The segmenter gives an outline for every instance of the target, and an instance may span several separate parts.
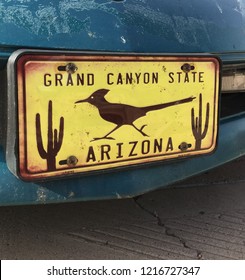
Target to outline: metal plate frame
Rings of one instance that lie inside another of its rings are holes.
[[[212,58],[216,63],[217,71],[220,72],[220,63],[218,58],[212,55],[174,54],[169,55],[159,54],[153,54],[147,55],[143,54],[113,53],[94,53],[88,52],[84,53],[76,52],[66,52],[68,53],[53,51],[55,52],[49,51],[23,50],[14,53],[10,58],[8,64],[8,120],[7,145],[6,156],[9,169],[17,176],[24,180],[30,181],[37,180],[51,179],[64,177],[68,177],[76,175],[96,173],[105,172],[105,170],[97,170],[89,171],[85,173],[65,174],[51,175],[47,178],[38,177],[38,178],[33,177],[29,178],[22,176],[19,166],[19,160],[18,156],[19,152],[18,127],[18,111],[17,92],[18,88],[16,87],[17,79],[17,72],[16,68],[17,62],[23,55],[50,55],[59,57],[63,57],[71,55],[75,57],[83,55],[86,56],[104,56],[109,57],[118,56],[127,57],[132,56],[136,58],[140,56],[145,57],[160,57],[169,58],[173,57],[184,58],[188,61],[188,58],[193,58],[208,59]],[[113,167],[109,169],[106,169],[106,171],[110,171],[119,169],[124,168],[134,167],[138,165],[142,167],[142,164],[158,164],[163,162],[161,161],[153,161],[155,162],[148,163],[146,162],[138,164],[138,163],[127,166]],[[216,81],[217,91],[218,96],[219,94],[219,82],[220,78],[218,76]],[[217,114],[216,118],[217,126],[217,134],[218,132],[218,121],[219,113],[217,108]],[[217,138],[215,134],[215,142],[217,142]],[[211,152],[215,151],[213,148]],[[17,133],[13,133],[14,130]]]

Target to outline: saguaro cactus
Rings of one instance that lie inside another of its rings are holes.
[[[197,150],[201,149],[201,143],[202,141],[206,136],[208,130],[209,118],[210,105],[208,102],[206,105],[206,116],[204,128],[202,127],[203,125],[202,106],[202,94],[200,94],[199,97],[199,116],[195,118],[194,112],[194,108],[192,108],[191,113],[192,131],[196,141],[195,144],[195,149]]]
[[[48,121],[47,142],[47,148],[46,150],[44,149],[42,136],[41,127],[40,115],[38,112],[36,115],[36,135],[37,147],[39,154],[42,159],[46,159],[47,163],[47,169],[48,171],[52,171],[56,170],[56,157],[62,145],[64,133],[64,118],[62,117],[60,118],[59,129],[59,136],[57,129],[53,129],[53,121],[52,102],[50,99],[48,106]]]

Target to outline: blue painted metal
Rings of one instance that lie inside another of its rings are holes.
[[[142,0],[126,0],[121,2],[109,0],[2,0],[0,4],[0,38],[2,46],[67,49],[81,50],[94,50],[144,52],[214,52],[241,51],[245,50],[244,28],[245,0],[205,0],[201,1],[195,0],[156,0],[152,1]]]
[[[200,157],[148,167],[132,169],[124,171],[109,173],[59,181],[40,183],[25,183],[20,181],[11,174],[8,169],[4,160],[3,149],[0,153],[0,205],[44,203],[91,200],[95,200],[111,198],[124,198],[142,194],[148,191],[156,189],[205,171],[245,154],[245,147],[244,143],[245,135],[245,113],[238,115],[221,121],[219,142],[217,151],[213,155]]]
[[[245,40],[245,0],[170,0],[127,0],[123,1],[99,0],[2,0],[0,4],[0,69],[5,68],[7,59],[13,51],[20,48],[55,49],[124,52],[157,53],[191,53],[195,52],[206,53],[210,52],[220,54],[221,59],[228,61],[245,61]],[[215,154],[178,161],[173,161],[155,165],[103,174],[43,183],[25,183],[19,180],[10,173],[6,165],[4,155],[4,149],[0,148],[0,205],[6,205],[48,203],[131,197],[155,189],[162,187],[212,168],[245,154],[245,113],[221,121],[218,148]]]

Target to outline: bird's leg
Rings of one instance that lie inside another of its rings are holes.
[[[108,137],[109,135],[120,127],[121,127],[121,125],[117,125],[116,127],[104,136],[102,137],[95,138],[89,142],[92,142],[98,140],[106,139],[111,140],[116,140],[112,137]]]
[[[150,137],[149,136],[148,134],[147,136],[147,134],[143,132],[143,130],[146,125],[143,125],[139,130],[133,123],[132,126],[144,136]]]

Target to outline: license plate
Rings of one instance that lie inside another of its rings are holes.
[[[70,176],[74,174],[84,174],[150,163],[211,153],[215,149],[218,129],[219,62],[215,57],[203,56],[122,55],[80,54],[74,53],[70,54],[46,52],[41,53],[23,52],[9,62],[9,69],[15,69],[15,92],[17,107],[16,129],[17,133],[17,158],[16,171],[19,177],[25,180],[43,179],[60,176]],[[13,96],[13,91],[8,94]],[[9,131],[10,135],[15,131]]]

